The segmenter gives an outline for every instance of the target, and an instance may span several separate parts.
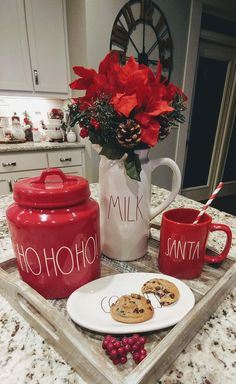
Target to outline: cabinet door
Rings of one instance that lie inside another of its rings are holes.
[[[0,62],[0,90],[10,90],[32,91],[33,87],[32,75],[30,63],[29,49],[28,44],[24,8],[24,0],[0,0]]]
[[[66,32],[63,5],[64,7],[64,0],[25,0],[27,25],[30,49],[32,68],[32,72],[34,80],[34,88],[36,92],[64,93],[68,93],[68,80],[67,49]]]

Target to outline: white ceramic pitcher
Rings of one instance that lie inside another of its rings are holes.
[[[140,150],[136,152],[140,158],[142,168],[140,176],[142,181],[137,181],[132,179],[127,176],[123,160],[110,160],[103,156],[101,158],[99,168],[100,211],[101,237],[101,247],[103,254],[113,259],[124,261],[129,261],[137,259],[143,256],[147,253],[150,220],[159,214],[170,205],[180,190],[181,180],[181,176],[180,171],[177,165],[172,159],[164,158],[149,160],[148,155],[148,150]],[[168,197],[159,206],[152,210],[150,206],[151,192],[151,175],[152,171],[161,165],[165,165],[171,168],[174,176],[173,183],[173,188]]]

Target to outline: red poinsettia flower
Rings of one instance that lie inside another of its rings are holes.
[[[79,98],[80,109],[83,110],[103,94],[110,97],[110,101],[118,115],[128,118],[132,117],[141,127],[141,138],[144,143],[151,147],[157,144],[160,125],[155,118],[166,113],[173,111],[172,103],[177,93],[181,95],[184,101],[187,100],[181,89],[172,84],[167,85],[161,81],[161,64],[158,65],[156,76],[153,73],[147,66],[138,64],[132,56],[125,65],[120,66],[118,54],[114,52],[109,52],[99,66],[98,72],[92,69],[87,69],[83,67],[74,67],[74,71],[80,78],[69,85],[72,89],[85,90],[85,96]]]
[[[159,122],[154,119],[150,119],[148,125],[143,125],[141,131],[141,138],[142,142],[147,144],[148,146],[153,147],[157,144],[160,126]]]
[[[118,73],[120,68],[119,64],[118,55],[111,52],[104,59],[100,64],[98,73],[93,69],[87,69],[80,66],[73,67],[74,73],[81,77],[70,84],[71,89],[83,90],[87,91],[86,92],[83,98],[84,102],[86,100],[96,99],[99,95],[103,94],[112,95],[115,91],[116,86],[117,88],[117,83],[114,79],[114,75]]]
[[[143,65],[139,65],[134,59],[132,56],[125,65],[119,68],[119,70],[117,78],[120,88],[126,91],[126,93],[129,93],[136,89],[138,84],[142,84],[140,83],[146,84],[148,80],[147,72],[149,71],[148,67]]]
[[[158,136],[160,125],[154,118],[162,114],[173,111],[173,107],[169,106],[166,100],[160,99],[159,95],[154,92],[152,86],[148,87],[142,88],[137,91],[138,104],[137,111],[134,115],[134,119],[141,125],[142,131],[142,141],[152,147],[156,145],[158,138]]]
[[[129,116],[131,112],[137,105],[138,104],[137,97],[135,94],[129,94],[131,95],[117,93],[112,99],[112,103],[116,111],[121,114],[127,117],[129,117]]]
[[[80,79],[77,79],[70,84],[70,87],[73,89],[81,90],[85,90],[89,88],[89,87],[93,82],[94,79],[96,75],[97,74],[95,70],[91,69],[87,69],[81,66],[76,66],[72,68],[75,74],[81,77]]]
[[[160,115],[173,111],[174,108],[169,105],[169,102],[172,101],[172,94],[167,97],[166,88],[163,84],[160,83],[160,70],[158,69],[156,78],[148,67],[136,63],[132,57],[125,66],[121,70],[121,78],[123,82],[124,92],[123,94],[117,93],[112,99],[113,106],[118,113],[122,114],[128,118],[131,112],[133,112],[134,119],[141,125],[142,133],[142,141],[150,146],[154,146],[157,142],[160,125],[154,118]]]

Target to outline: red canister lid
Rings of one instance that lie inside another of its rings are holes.
[[[46,208],[67,207],[75,205],[89,198],[90,192],[88,181],[84,178],[79,176],[73,176],[64,174],[60,169],[54,168],[48,169],[43,171],[39,177],[28,178],[16,182],[14,186],[13,195],[15,202],[22,206],[36,208]]]

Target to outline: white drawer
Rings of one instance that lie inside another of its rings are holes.
[[[15,172],[1,173],[0,176],[0,195],[5,193],[4,189],[6,189],[6,185],[8,185],[8,193],[11,192],[15,183],[16,182],[23,179],[35,177],[39,177],[42,171],[42,169],[40,170],[34,170],[28,171],[30,170],[25,171]]]
[[[83,176],[84,178],[84,170],[82,165],[78,166],[68,167],[60,167],[61,170],[65,173],[71,175],[79,176]]]
[[[11,186],[8,180],[0,180],[0,196],[2,195],[9,194],[11,191]]]
[[[74,150],[67,150],[53,151],[48,152],[48,161],[49,167],[65,167],[69,166],[82,165],[82,150],[78,149]]]
[[[16,152],[0,154],[0,173],[5,173],[21,171],[26,170],[47,168],[48,166],[46,153],[44,153],[33,151],[35,152],[19,153],[14,153]]]
[[[38,170],[34,170],[19,172],[13,173],[15,172],[10,173],[9,176],[12,184],[13,184],[17,181],[28,178],[37,177],[39,177],[41,174],[43,170],[44,169],[40,169]]]

